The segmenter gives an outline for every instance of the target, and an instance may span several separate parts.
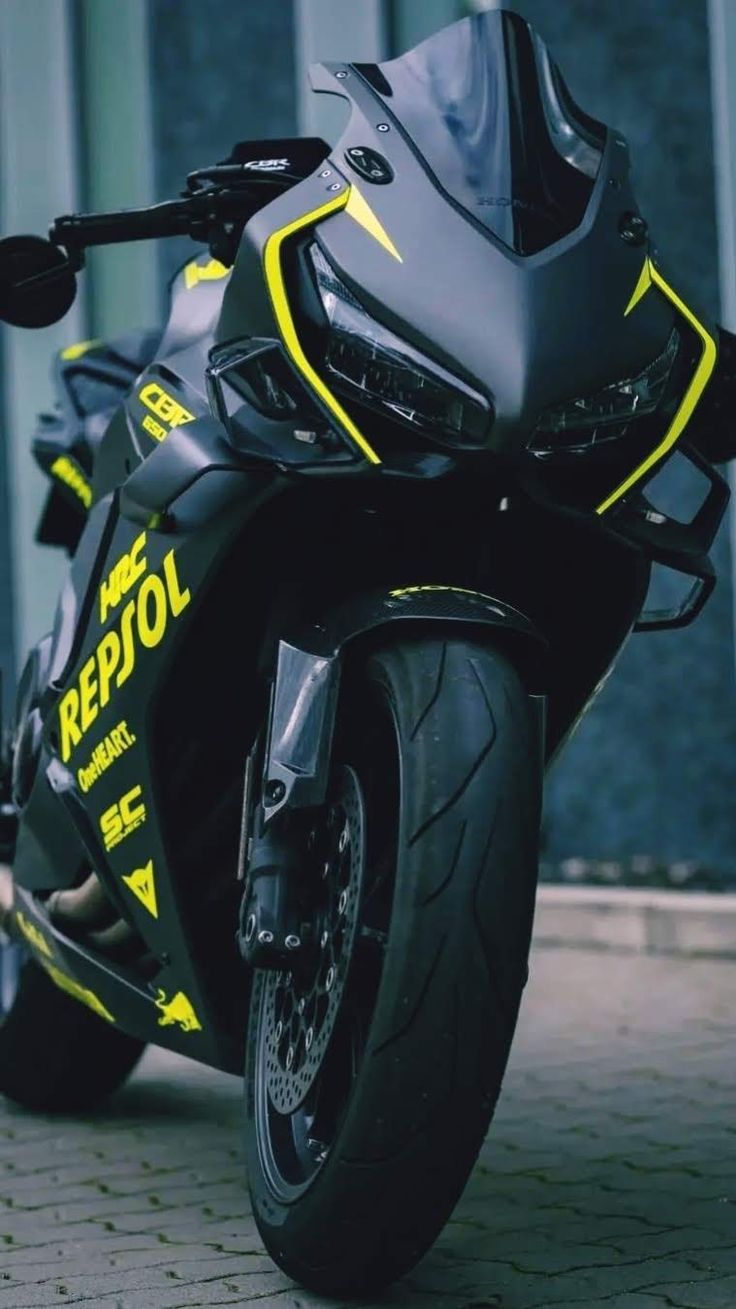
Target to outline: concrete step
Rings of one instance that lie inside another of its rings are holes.
[[[736,894],[714,894],[642,889],[544,885],[539,888],[534,933],[534,945],[595,948],[628,952],[736,958]]]

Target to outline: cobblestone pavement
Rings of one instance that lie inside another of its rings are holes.
[[[732,1309],[736,1304],[736,1092],[734,1074],[736,964],[570,951],[540,950],[535,955],[519,1035],[493,1131],[457,1210],[431,1254],[382,1303],[393,1309],[538,1309],[579,1305],[589,1309]],[[222,1304],[311,1309],[325,1302],[295,1288],[273,1267],[260,1246],[242,1186],[238,1081],[159,1052],[151,1052],[132,1081],[101,1114],[85,1122],[31,1117],[12,1107],[0,1107],[0,1309],[72,1305],[110,1309],[183,1309]]]

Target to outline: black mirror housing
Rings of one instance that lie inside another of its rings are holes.
[[[71,307],[76,295],[76,278],[69,260],[61,249],[48,240],[32,235],[19,235],[0,240],[0,319],[13,326],[29,328],[41,328],[60,321]]]

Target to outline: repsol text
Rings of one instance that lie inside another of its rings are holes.
[[[76,683],[65,692],[59,703],[60,754],[65,763],[112,697],[114,688],[120,688],[134,672],[140,648],[154,649],[164,640],[170,621],[178,618],[191,601],[189,588],[182,588],[178,575],[174,549],[164,556],[162,568],[163,576],[154,573],[144,576],[136,596],[128,600],[122,609],[119,622],[104,634],[93,653],[81,668]]]

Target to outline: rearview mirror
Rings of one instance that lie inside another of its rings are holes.
[[[62,251],[48,240],[33,235],[21,235],[0,240],[0,320],[14,326],[32,328],[45,327],[62,319],[74,301],[76,293],[76,279],[68,260]]]

